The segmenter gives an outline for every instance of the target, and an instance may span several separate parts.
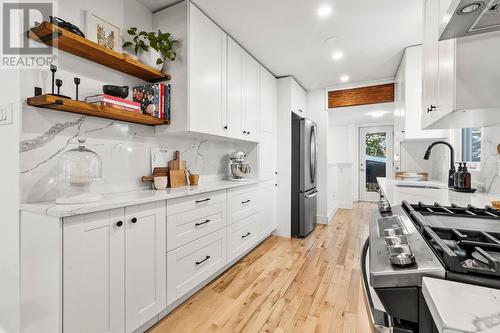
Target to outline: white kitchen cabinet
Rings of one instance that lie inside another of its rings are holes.
[[[124,209],[116,209],[66,218],[63,227],[63,316],[63,332],[86,333],[90,332],[101,333],[114,333],[125,332],[125,255],[124,246],[125,232]]]
[[[306,91],[301,87],[295,79],[290,80],[291,90],[291,110],[298,115],[302,117],[305,117],[306,113],[307,97]]]
[[[423,128],[448,128],[477,127],[500,122],[500,96],[497,92],[496,86],[500,72],[500,59],[497,55],[500,51],[500,32],[491,32],[468,37],[439,41],[439,33],[440,25],[450,4],[450,0],[442,0],[438,1],[426,0],[424,6],[423,64],[423,101],[421,115]]]
[[[228,37],[228,61],[227,68],[228,74],[227,116],[228,136],[245,140],[256,140],[258,136],[258,104],[259,64],[240,46],[232,39]]]
[[[445,138],[449,136],[446,130],[422,130],[421,119],[421,115],[422,95],[421,91],[422,85],[422,47],[418,45],[406,48],[396,75],[395,86],[395,106],[394,129],[395,145],[397,146],[401,141],[435,139]]]
[[[167,305],[171,304],[189,292],[194,288],[205,281],[226,265],[227,259],[226,229],[221,229],[167,253]]]
[[[189,38],[189,117],[191,131],[217,135],[225,135],[226,117],[226,79],[227,35],[195,6],[190,3]]]
[[[126,207],[125,212],[125,292],[126,326],[127,332],[132,332],[157,314],[166,307],[166,214],[164,201]]]
[[[65,218],[63,225],[63,332],[132,332],[152,318],[166,307],[166,242],[165,229],[166,223],[165,202],[157,202]]]
[[[274,181],[267,181],[259,183],[259,220],[260,230],[261,236],[265,237],[273,232],[276,228],[276,187]]]
[[[259,198],[258,185],[251,185],[240,188],[232,189],[228,190],[227,194],[228,216],[228,225],[232,224],[245,218],[256,213],[259,209]]]
[[[260,239],[260,235],[259,214],[253,214],[227,227],[227,243],[228,261],[232,261],[253,247]]]
[[[260,179],[263,181],[275,179],[276,167],[276,103],[277,85],[276,78],[263,67],[260,65],[259,82],[259,114],[260,130],[259,163]]]
[[[172,133],[194,132],[227,137],[259,143],[260,124],[259,119],[259,63],[247,52],[242,48],[193,4],[189,1],[183,1],[153,14],[153,28],[171,32],[179,42],[178,59],[168,64],[168,70],[173,77],[172,88],[172,106],[171,125],[155,126],[157,135]],[[296,109],[305,110],[305,92],[297,85]]]
[[[227,34],[190,2],[184,1],[152,15],[154,28],[172,33],[179,42],[177,59],[169,64],[168,69],[173,78],[172,87],[172,108],[171,125],[163,125],[155,127],[158,135],[171,133],[188,132],[194,132],[220,136],[226,136],[227,114]]]

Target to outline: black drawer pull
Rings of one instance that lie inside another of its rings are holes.
[[[136,223],[137,221],[137,217],[136,219],[135,217],[131,219],[132,224],[133,223]]]
[[[206,256],[205,259],[201,260],[202,261],[198,261],[197,260],[196,265],[200,265],[201,264],[211,258],[209,257],[211,256]]]
[[[248,232],[247,233],[247,234],[240,237],[243,239],[247,237],[252,233]]]
[[[243,204],[246,204],[251,202],[251,200],[249,199],[245,201],[240,202]]]
[[[205,222],[195,223],[195,226],[198,226],[203,225],[210,222],[210,221],[208,218],[207,220],[203,221]]]
[[[206,202],[211,200],[211,198],[205,198],[207,199],[200,200],[196,200],[195,203],[199,203]]]
[[[121,227],[123,225],[123,221],[118,221],[117,223],[116,221],[116,226],[119,227]]]

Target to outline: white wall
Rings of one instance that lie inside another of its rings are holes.
[[[328,143],[328,114],[326,110],[325,97],[325,89],[318,89],[307,93],[307,112],[306,117],[316,122],[317,126],[318,135],[317,139],[318,143],[318,154],[317,185],[318,194],[317,207],[317,223],[328,224],[331,218],[332,211],[334,207],[329,207],[328,192]],[[331,200],[329,205],[332,205]]]
[[[2,156],[2,163],[0,163],[0,172],[2,176],[0,191],[0,210],[2,214],[1,222],[0,245],[0,332],[15,333],[19,331],[20,317],[19,260],[19,152],[17,144],[19,140],[20,123],[19,72],[8,68],[7,70],[0,70],[0,92],[1,97],[0,105],[11,105],[13,113],[12,123],[8,125],[0,125],[0,156]]]

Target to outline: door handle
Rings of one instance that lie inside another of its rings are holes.
[[[316,191],[310,194],[305,194],[305,198],[307,198],[307,199],[316,197],[318,194],[318,192]]]
[[[205,220],[204,222],[196,223],[195,222],[195,226],[200,226],[210,222],[210,219]]]

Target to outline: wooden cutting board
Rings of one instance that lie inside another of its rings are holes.
[[[170,170],[169,175],[169,180],[171,189],[172,188],[184,186],[187,186],[187,181],[186,174],[185,170]]]
[[[175,153],[175,159],[168,162],[168,168],[171,170],[185,170],[186,168],[186,163],[185,161],[180,159],[180,153],[181,152],[177,151]]]
[[[169,175],[169,171],[167,167],[155,167],[153,173],[153,175],[149,176],[145,176],[141,177],[141,181],[144,182],[151,181],[151,183],[154,179],[154,177],[167,176]]]

